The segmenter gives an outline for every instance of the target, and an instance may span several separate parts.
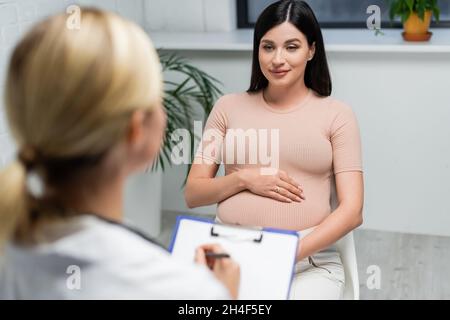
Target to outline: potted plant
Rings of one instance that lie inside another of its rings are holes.
[[[158,160],[154,164],[152,168],[154,170],[161,166],[163,171],[166,166],[171,164],[170,157],[171,152],[174,146],[171,135],[174,130],[181,128],[188,130],[190,136],[197,139],[202,138],[194,136],[194,122],[195,113],[194,106],[200,106],[200,109],[203,113],[203,120],[206,120],[217,98],[223,94],[218,87],[219,81],[175,54],[160,54],[160,59],[165,76],[174,73],[173,77],[181,77],[181,80],[176,82],[169,80],[165,80],[165,89],[163,102],[167,117],[167,126],[165,134],[165,142],[160,153]],[[195,140],[191,138],[190,156],[193,157],[194,153],[194,144]]]
[[[432,34],[429,29],[432,14],[437,21],[439,21],[440,10],[437,4],[437,0],[391,0],[390,3],[390,12],[389,12],[391,21],[396,17],[400,17],[403,24],[404,32],[402,33],[403,37],[406,41],[425,41],[429,40]]]
[[[161,222],[162,173],[171,163],[171,153],[175,144],[171,136],[173,131],[180,128],[186,129],[191,136],[190,157],[194,156],[194,138],[202,138],[194,136],[194,121],[197,111],[194,107],[199,106],[204,115],[204,119],[207,118],[215,101],[222,93],[217,86],[219,82],[214,78],[177,55],[171,54],[160,54],[161,65],[166,78],[165,83],[163,102],[167,118],[167,123],[164,142],[157,160],[149,167],[147,171],[136,175],[128,179],[125,194],[125,211],[128,222],[137,226],[152,237],[156,237],[160,234]]]

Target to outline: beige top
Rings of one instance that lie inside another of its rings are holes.
[[[303,230],[317,225],[330,214],[330,188],[333,175],[345,171],[362,171],[361,146],[358,124],[352,109],[347,105],[331,97],[320,97],[310,89],[308,94],[301,104],[291,108],[279,110],[271,107],[264,101],[261,92],[253,94],[243,93],[225,95],[217,101],[207,121],[200,146],[197,151],[195,161],[224,163],[226,175],[245,168],[254,167],[278,167],[299,182],[304,191],[306,200],[300,202],[285,203],[254,194],[247,190],[236,194],[218,203],[217,214],[221,221],[233,224],[269,227],[297,230]],[[279,156],[279,166],[275,161],[277,152]]]

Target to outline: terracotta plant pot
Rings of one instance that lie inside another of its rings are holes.
[[[416,13],[412,13],[409,17],[405,22],[403,26],[404,30],[403,36],[405,40],[410,41],[427,41],[431,36],[431,32],[428,31],[430,25],[432,13],[431,11],[426,11],[424,17],[422,21]]]

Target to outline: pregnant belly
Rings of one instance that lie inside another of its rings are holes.
[[[303,230],[319,224],[330,212],[330,207],[328,201],[329,197],[325,197],[321,198],[310,195],[307,199],[301,202],[284,203],[270,198],[260,196],[247,191],[243,191],[219,203],[217,215],[225,223],[247,226],[256,226],[269,227],[292,230]]]

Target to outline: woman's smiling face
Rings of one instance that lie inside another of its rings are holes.
[[[308,62],[314,56],[315,44],[309,46],[305,35],[297,29],[294,25],[289,22],[285,22],[269,30],[262,38],[259,45],[259,62],[261,70],[271,86],[290,86],[301,80],[303,81],[305,69]]]

